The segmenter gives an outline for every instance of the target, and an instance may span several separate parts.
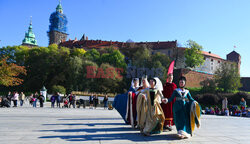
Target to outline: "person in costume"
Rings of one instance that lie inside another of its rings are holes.
[[[136,105],[137,117],[137,128],[141,129],[142,128],[144,127],[145,122],[146,118],[145,115],[147,108],[146,100],[145,98],[145,94],[144,94],[140,92],[148,88],[149,88],[149,83],[147,79],[147,76],[143,76],[145,77],[142,77],[141,82],[141,87],[139,87],[136,93],[137,97]]]
[[[134,89],[133,91],[129,91],[128,93],[127,108],[126,114],[125,116],[127,123],[131,125],[133,128],[137,125],[136,118],[137,117],[136,106],[137,94],[135,93],[139,88],[139,80],[138,78],[134,78],[131,84],[132,88]]]
[[[127,93],[123,94],[119,94],[115,96],[114,100],[112,106],[113,104],[113,106],[120,114],[124,120],[126,124],[129,124],[129,122],[128,122],[126,117],[127,111],[127,106],[128,102],[127,104],[128,98],[128,92],[131,92],[129,91],[134,92],[135,92],[138,87],[139,83],[138,79],[133,79],[131,83],[131,87],[129,89]]]
[[[172,95],[168,100],[166,99],[163,101],[168,102],[172,102],[176,97],[176,100],[173,106],[173,110],[174,122],[176,126],[177,131],[177,135],[181,138],[187,138],[191,137],[195,126],[195,123],[199,129],[200,125],[200,120],[201,110],[199,105],[191,96],[190,92],[186,89],[185,90],[186,78],[183,76],[181,76],[179,80],[179,88],[175,89]]]
[[[146,120],[145,121],[144,126],[140,127],[141,131],[144,135],[148,136],[151,134],[159,133],[163,131],[164,119],[165,121],[164,113],[160,105],[160,104],[162,101],[163,96],[162,93],[163,87],[161,81],[158,79],[160,78],[154,78],[150,80],[150,88],[146,88],[145,90],[141,91],[141,93],[140,95],[144,94],[146,102],[147,109],[145,113]]]
[[[174,125],[173,116],[173,105],[175,101],[175,97],[171,102],[164,104],[166,103],[161,103],[161,106],[164,112],[165,117],[164,128],[170,131],[172,130],[172,126]],[[167,82],[163,85],[163,93],[162,91],[164,98],[170,98],[172,96],[173,92],[177,87],[175,83],[171,82],[173,81],[173,73],[169,73],[171,74],[168,74],[167,78]]]

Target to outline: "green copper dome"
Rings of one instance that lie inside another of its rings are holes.
[[[22,42],[23,45],[33,45],[37,46],[37,42],[35,38],[35,35],[32,30],[32,23],[31,21],[29,27],[28,32],[25,33],[25,37]]]
[[[60,13],[63,13],[63,9],[61,3],[61,1],[60,1],[56,8],[56,11]]]

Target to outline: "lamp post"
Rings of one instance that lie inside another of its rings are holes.
[[[47,97],[47,89],[45,87],[44,85],[40,91],[41,95],[43,95],[44,99],[44,102],[46,102],[46,97],[47,99],[46,95]]]

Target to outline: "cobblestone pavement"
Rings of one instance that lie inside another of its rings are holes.
[[[180,140],[176,135],[176,130],[169,132],[164,132],[160,134],[147,137],[141,135],[139,131],[125,124],[116,110],[104,110],[101,108],[95,109],[83,108],[79,109],[51,108],[47,107],[43,108],[33,108],[27,105],[23,107],[11,108],[0,108],[0,144],[49,144],[86,143],[99,143],[108,144],[112,143],[116,144],[139,143],[190,143],[195,144],[202,143],[237,143],[245,144],[250,143],[250,118],[249,118],[218,116],[214,116],[202,115],[201,129],[195,129],[194,136],[189,139]]]

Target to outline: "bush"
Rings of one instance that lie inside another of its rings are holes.
[[[55,93],[59,92],[61,94],[66,94],[66,90],[63,86],[59,85],[56,85],[52,86],[52,92]]]
[[[221,93],[213,94],[209,93],[193,95],[191,92],[192,97],[202,105],[205,106],[209,106],[214,105],[221,106],[222,102],[222,101],[226,96],[228,100],[228,106],[231,105],[239,105],[240,101],[242,97],[246,100],[248,106],[249,104],[250,106],[250,94],[248,93],[243,92],[240,92],[236,93]]]

